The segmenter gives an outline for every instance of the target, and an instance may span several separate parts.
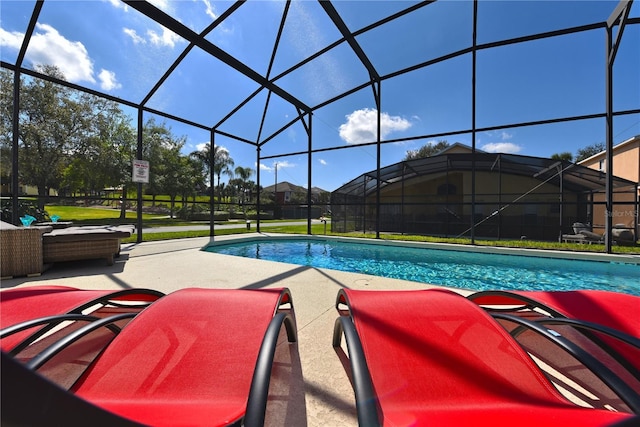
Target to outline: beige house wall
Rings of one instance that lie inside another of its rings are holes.
[[[614,175],[640,184],[640,134],[613,147],[613,171]],[[634,204],[636,202],[633,198],[631,194],[614,194],[614,205],[612,211],[614,225],[623,225],[632,229],[638,221],[634,221],[637,215]],[[594,207],[593,218],[594,222],[593,227],[595,232],[603,233],[605,222],[605,208],[604,204],[606,200],[605,194],[595,194],[594,199],[595,204]],[[601,152],[578,163],[579,165],[606,172],[606,152]],[[640,187],[638,190],[638,197],[640,197]]]
[[[613,169],[614,175],[628,180],[640,183],[640,134],[613,147]],[[601,152],[578,163],[579,165],[606,172],[606,152]]]

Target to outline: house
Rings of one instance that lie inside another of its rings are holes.
[[[295,200],[306,200],[307,190],[306,188],[296,185],[286,181],[282,181],[270,186],[264,187],[262,191],[265,194],[275,194],[275,200],[278,205],[288,204]]]
[[[640,135],[637,135],[613,147],[613,168],[616,176],[632,181],[640,183]],[[602,172],[606,172],[606,150],[578,162],[579,165],[598,170]]]
[[[265,194],[275,194],[275,199],[277,204],[281,205],[293,203],[306,203],[307,199],[307,189],[304,187],[296,185],[286,181],[282,181],[270,186],[264,187],[262,191]],[[318,187],[312,187],[311,193],[312,204],[328,201],[329,192]]]
[[[640,185],[640,135],[637,135],[613,147],[613,171],[616,176],[636,183]],[[640,200],[640,186],[635,196],[629,194],[626,200],[616,203],[612,210],[613,224],[620,228],[637,229],[640,227],[640,220],[637,215],[637,207]],[[606,174],[606,151],[603,151],[579,162],[579,165],[600,171]],[[605,205],[594,206],[594,231],[604,233],[604,219],[599,220],[596,218],[604,218],[605,212]],[[604,194],[598,194],[597,200],[604,201]]]
[[[463,144],[459,142],[455,142],[436,154],[437,155],[450,154],[469,153],[473,152],[473,148],[467,145]],[[486,153],[481,150],[476,148],[476,153]]]
[[[291,219],[299,219],[306,218],[310,208],[307,204],[308,190],[304,187],[285,181],[267,187],[263,187],[262,194],[274,194],[276,203],[274,210],[274,218]],[[311,209],[310,214],[312,218],[318,218],[324,215],[326,211],[329,198],[329,192],[317,187],[312,187],[311,192]]]

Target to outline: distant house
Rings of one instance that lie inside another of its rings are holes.
[[[449,154],[470,153],[473,151],[472,147],[458,142],[450,145],[446,148],[436,154],[437,155]],[[476,153],[485,153],[485,152],[476,148]]]
[[[300,203],[301,200],[306,204],[307,196],[307,188],[290,183],[291,182],[283,181],[270,186],[264,187],[262,192],[266,194],[275,194],[275,199],[277,204],[282,205],[292,203]],[[312,203],[318,203],[329,198],[329,192],[318,187],[312,187],[311,194]]]
[[[262,193],[267,194],[274,194],[276,203],[274,214],[274,218],[291,219],[299,219],[306,218],[309,211],[307,200],[308,193],[307,188],[284,181],[273,185],[263,188]],[[326,209],[330,196],[329,192],[317,187],[312,187],[311,192],[311,217],[318,218],[325,214]]]
[[[635,182],[640,185],[640,135],[637,135],[613,147],[613,171],[616,176]],[[640,227],[640,218],[637,218],[637,204],[640,203],[640,186],[635,199],[631,194],[625,204],[620,204],[614,205],[613,214],[613,225],[623,225],[628,228]],[[603,151],[577,163],[580,165],[606,173],[606,151]],[[604,218],[605,212],[605,207],[600,205],[594,213],[594,218]],[[604,195],[599,195],[601,200],[604,200]],[[605,230],[601,229],[596,231],[602,232]],[[638,220],[634,224],[634,219]]]
[[[296,195],[299,195],[301,197],[306,197],[307,192],[306,188],[296,185],[286,181],[283,181],[276,184],[263,188],[262,192],[266,194],[275,194],[276,203],[281,205],[290,203],[293,200],[297,198]]]

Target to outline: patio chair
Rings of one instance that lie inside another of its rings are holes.
[[[640,321],[636,313],[640,305],[640,297],[620,293],[590,290],[570,291],[485,291],[472,294],[467,297],[484,308],[498,320],[524,348],[546,367],[545,371],[552,381],[564,389],[571,388],[585,401],[594,406],[608,405],[624,411],[629,409],[611,391],[588,372],[576,366],[574,362],[540,344],[539,338],[526,331],[536,324],[564,338],[598,360],[625,382],[635,393],[640,394]],[[572,385],[579,384],[579,389]]]
[[[336,305],[341,316],[336,320],[333,345],[340,356],[343,334],[347,345],[349,365],[355,392],[359,424],[363,426],[391,425],[396,426],[422,425],[437,426],[485,425],[500,426],[602,426],[625,421],[632,415],[603,410],[578,407],[561,396],[514,339],[481,308],[455,293],[441,290],[411,291],[357,291],[344,289],[339,292]]]
[[[43,252],[43,234],[51,230],[51,227],[18,227],[0,220],[0,239],[2,243],[0,246],[0,277],[5,278],[19,276],[38,276],[44,271]]]
[[[548,316],[573,318],[597,323],[620,331],[640,339],[640,318],[638,314],[640,307],[640,297],[617,292],[593,290],[573,290],[571,291],[481,291],[467,296],[478,305],[492,307],[496,309],[511,308],[510,311],[530,312],[534,309],[542,310]]]
[[[122,311],[139,311],[165,294],[161,292],[148,289],[102,290],[86,290],[63,286],[33,286],[28,287],[8,289],[0,292],[0,328],[4,329],[28,321],[53,315],[90,313],[95,316],[103,317]],[[7,351],[14,356],[52,328],[38,325],[31,328],[22,330],[17,333],[8,334],[0,340],[0,345],[3,351]]]
[[[256,426],[263,425],[275,349],[283,323],[290,343],[296,341],[295,324],[291,297],[288,289],[238,290],[200,289],[183,289],[163,297],[136,316],[111,342],[70,389],[77,397],[118,417],[145,425],[165,426],[196,425],[237,425]],[[67,342],[46,350],[47,358],[65,350]],[[41,406],[38,414],[29,415],[46,419],[48,408]]]

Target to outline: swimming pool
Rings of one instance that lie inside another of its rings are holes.
[[[209,252],[290,263],[306,266],[346,271],[472,290],[555,290],[600,289],[640,295],[640,265],[633,264],[566,259],[435,249],[331,240],[305,239],[262,239],[210,245],[205,250]]]

